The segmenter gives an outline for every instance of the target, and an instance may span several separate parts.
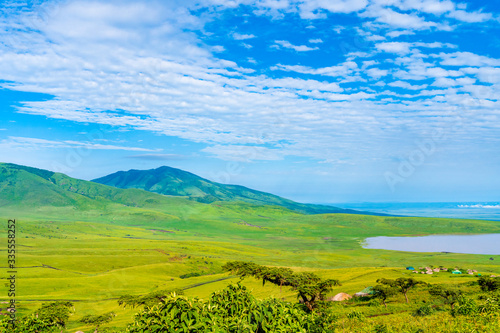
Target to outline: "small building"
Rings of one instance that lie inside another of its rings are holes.
[[[411,266],[406,267],[406,270],[413,270],[411,271],[415,270],[415,268]]]
[[[456,270],[452,271],[452,274],[461,274],[463,273],[459,270]]]
[[[372,296],[374,294],[373,287],[369,286],[370,287],[367,287],[361,291],[357,293],[354,294],[355,297],[361,297]]]

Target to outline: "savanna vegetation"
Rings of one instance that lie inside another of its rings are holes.
[[[133,319],[126,327],[121,328],[110,326],[116,314],[112,312],[96,315],[85,315],[79,322],[92,326],[95,333],[100,332],[228,332],[234,333],[293,332],[427,332],[433,331],[446,332],[497,332],[500,326],[500,290],[484,288],[485,283],[493,286],[500,278],[474,278],[470,281],[453,284],[433,284],[409,277],[394,279],[379,279],[372,295],[359,297],[341,302],[333,302],[325,297],[339,283],[329,279],[323,279],[313,273],[294,272],[286,268],[260,266],[250,262],[228,262],[224,268],[239,275],[240,280],[212,293],[205,299],[184,296],[182,291],[160,291],[141,296],[124,295],[116,302],[122,307],[130,307],[138,310]],[[18,319],[15,325],[6,318],[0,321],[0,329],[4,332],[59,332],[65,330],[67,321],[74,310],[72,302],[53,302],[44,304],[32,314]],[[277,286],[290,288],[296,295],[296,301],[273,297],[258,299],[241,282],[249,276]],[[412,301],[408,301],[408,294],[412,294]]]
[[[366,237],[441,234],[500,233],[500,223],[491,221],[336,214],[306,214],[275,205],[259,205],[237,201],[217,201],[205,203],[187,198],[162,195],[136,189],[120,189],[31,168],[17,168],[0,164],[0,220],[16,219],[16,296],[18,327],[26,332],[95,332],[111,332],[140,331],[150,317],[182,325],[220,326],[223,333],[237,327],[257,331],[281,322],[269,323],[269,316],[284,318],[299,331],[376,332],[452,332],[495,331],[498,326],[497,306],[498,280],[489,275],[500,275],[500,256],[445,253],[416,253],[364,249],[361,244]],[[444,271],[430,275],[411,273],[403,268],[410,265],[471,269],[477,270],[482,276],[465,274],[457,275]],[[353,294],[369,286],[376,291],[373,296],[329,303],[328,298],[340,292]],[[0,289],[0,307],[3,314],[9,301],[8,286],[1,284]],[[227,308],[230,298],[242,302],[234,319]],[[408,288],[395,282],[410,278],[418,282]],[[4,317],[0,331],[15,332],[5,326],[8,318]],[[172,309],[183,309],[184,316],[175,317]],[[6,244],[6,229],[0,241]],[[1,249],[6,257],[6,246]]]

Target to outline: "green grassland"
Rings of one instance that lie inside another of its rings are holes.
[[[96,212],[73,212],[73,218],[61,213],[51,218],[37,219],[21,216],[32,214],[21,211],[4,215],[3,220],[16,217],[17,225],[17,258],[18,268],[17,295],[21,314],[29,313],[48,300],[75,300],[75,312],[70,321],[67,332],[91,330],[77,322],[85,314],[98,314],[114,310],[118,315],[113,322],[114,327],[126,327],[137,310],[119,308],[115,299],[124,294],[142,295],[157,290],[183,288],[187,295],[206,298],[211,292],[239,279],[221,271],[221,265],[229,260],[249,260],[260,264],[291,267],[295,270],[313,270],[322,277],[340,279],[342,287],[335,287],[331,294],[339,292],[355,293],[374,283],[379,278],[395,278],[410,275],[403,268],[408,265],[419,266],[433,265],[437,266],[473,268],[485,274],[500,273],[500,256],[470,255],[447,253],[416,253],[362,249],[361,244],[364,237],[380,235],[401,235],[447,233],[466,233],[474,228],[475,232],[498,232],[498,222],[440,219],[400,218],[354,215],[303,215],[273,207],[256,207],[245,204],[196,204],[186,214],[164,220],[150,221],[151,212],[135,213],[133,218],[126,214],[115,216],[111,222]],[[244,282],[257,297],[263,298],[271,296],[295,300],[295,294],[287,289],[280,293],[279,288],[248,278]],[[450,274],[441,273],[433,276],[418,275],[419,279],[434,283],[463,283],[467,278],[452,278]],[[200,271],[204,276],[180,279],[180,275]],[[0,286],[0,300],[7,301],[7,287]],[[404,309],[403,301],[393,305],[394,311]]]
[[[182,288],[187,295],[203,298],[239,279],[222,271],[221,266],[229,260],[253,261],[259,264],[290,267],[297,271],[313,271],[322,277],[338,279],[343,285],[332,289],[332,295],[342,291],[352,294],[374,284],[378,278],[410,277],[404,266],[437,266],[471,268],[483,274],[500,274],[500,256],[472,255],[448,253],[418,253],[363,249],[362,242],[367,237],[441,234],[500,233],[500,222],[471,220],[336,214],[307,215],[279,206],[217,201],[207,204],[185,198],[162,195],[136,189],[121,189],[79,180],[41,170],[37,171],[0,167],[0,220],[16,219],[17,298],[19,315],[29,314],[47,300],[72,300],[76,306],[66,332],[90,332],[92,328],[77,321],[85,315],[113,311],[118,315],[109,326],[124,328],[138,310],[118,307],[117,298],[124,294],[141,295],[157,290]],[[409,316],[410,310],[403,300],[395,297],[386,308],[353,303],[367,316],[366,321],[398,324],[400,316]],[[296,301],[294,292],[248,278],[243,281],[257,298],[276,297]],[[454,277],[446,272],[432,275],[418,274],[417,278],[430,283],[465,284],[473,279],[468,276]],[[345,332],[362,331],[361,324],[347,320],[344,324]],[[416,290],[410,296],[417,304],[429,296],[423,291]],[[7,223],[2,223],[0,244],[7,244]],[[0,302],[7,302],[7,285],[0,284]],[[203,276],[180,279],[181,275],[195,272]],[[339,304],[339,314],[351,311],[351,307]],[[0,251],[6,259],[6,246],[0,246]],[[6,272],[6,261],[0,267]]]

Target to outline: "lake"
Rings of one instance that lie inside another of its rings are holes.
[[[403,251],[414,252],[448,252],[472,254],[500,255],[500,234],[483,234],[481,235],[437,235],[413,237],[387,237],[383,236],[377,237],[371,237],[366,239],[363,247],[367,249],[379,249]]]

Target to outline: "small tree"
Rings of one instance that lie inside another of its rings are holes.
[[[282,286],[290,286],[294,274],[292,270],[288,268],[273,267],[269,267],[261,266],[256,271],[254,277],[262,279],[263,284],[264,286],[266,281],[276,285],[280,285],[280,295],[282,290]]]
[[[69,302],[65,302],[57,301],[58,302],[43,303],[41,307],[35,312],[35,317],[42,321],[55,326],[65,327],[66,323],[70,316],[73,308],[73,303]]]
[[[416,280],[412,278],[399,278],[395,280],[388,279],[382,278],[383,279],[378,279],[377,282],[378,283],[390,286],[394,288],[401,293],[405,295],[406,303],[410,303],[409,302],[407,294],[409,290],[419,284],[423,283],[423,282]]]
[[[304,304],[306,305],[309,310],[313,311],[316,306],[316,302],[325,299],[327,293],[331,290],[333,286],[339,286],[341,285],[339,281],[333,279],[323,280],[313,273],[304,272],[296,274],[292,277],[291,284],[292,288],[298,292],[297,297],[301,299]]]
[[[446,288],[440,285],[432,285],[428,291],[433,296],[437,296],[443,298],[446,304],[449,304],[452,310],[454,307],[455,303],[457,303],[459,299],[462,295],[461,291],[457,289]]]
[[[385,307],[387,307],[386,301],[388,297],[395,295],[397,293],[397,289],[393,286],[388,284],[379,284],[373,287],[373,293],[374,291],[373,297],[381,300]]]
[[[495,291],[500,289],[500,278],[482,277],[478,278],[478,283],[482,291]]]
[[[327,293],[331,290],[333,286],[340,285],[340,281],[331,279],[323,280],[315,274],[310,272],[294,273],[290,268],[281,268],[261,266],[250,262],[236,261],[232,261],[226,263],[222,268],[233,273],[238,275],[242,279],[247,276],[252,276],[258,279],[262,279],[264,285],[267,282],[280,286],[280,293],[282,286],[290,286],[294,290],[298,292],[298,297],[307,307],[311,312],[316,306],[316,302],[324,299]]]
[[[256,264],[251,262],[237,261],[231,261],[222,266],[223,270],[231,272],[237,275],[242,279],[246,277],[247,276],[256,276],[260,267],[262,267]]]
[[[100,326],[107,323],[111,322],[116,315],[115,313],[111,312],[101,315],[87,315],[80,319],[80,322],[91,325],[95,326],[95,330],[94,333],[97,333]]]
[[[134,308],[140,306],[152,306],[158,303],[172,293],[179,295],[183,295],[184,293],[182,289],[175,289],[173,290],[161,290],[150,293],[143,296],[125,295],[121,296],[118,300],[118,305],[125,307],[129,307]]]

